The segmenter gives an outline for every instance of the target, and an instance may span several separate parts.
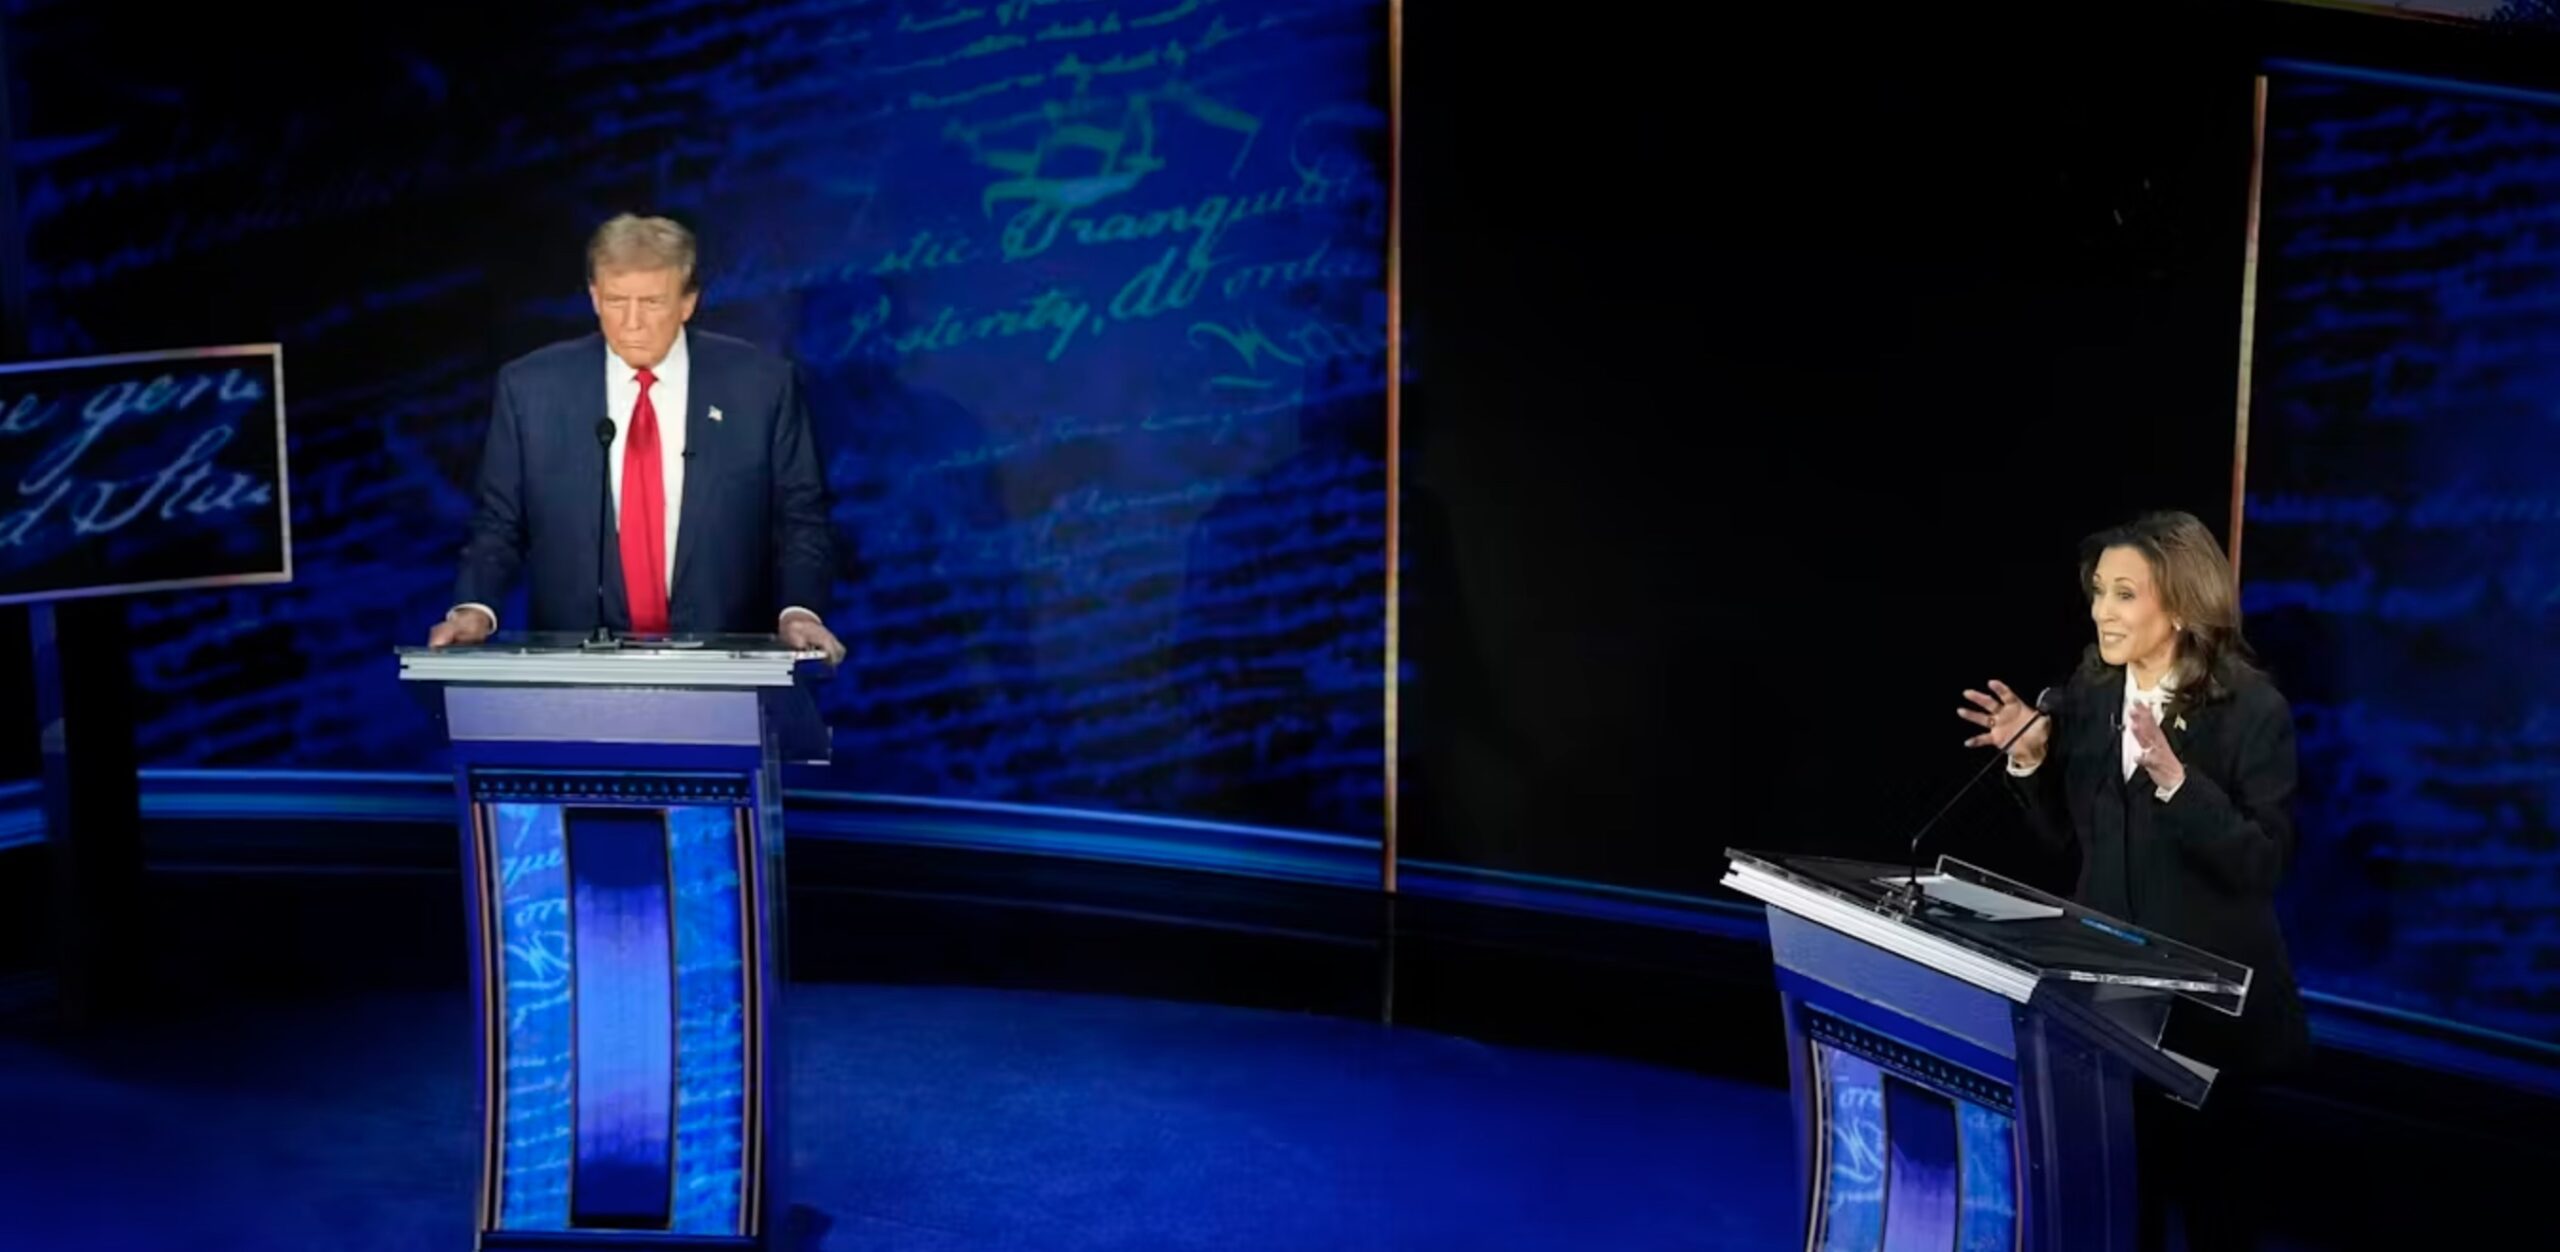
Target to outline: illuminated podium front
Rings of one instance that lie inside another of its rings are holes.
[[[783,830],[779,771],[783,762],[825,760],[829,739],[807,684],[824,669],[822,655],[784,648],[768,637],[694,637],[590,649],[576,635],[507,637],[465,649],[400,649],[401,677],[432,694],[450,741],[458,787],[478,1042],[479,1173],[475,1247],[483,1248],[764,1249],[781,1217],[783,1082],[777,999],[783,982]]]
[[[1725,885],[1764,901],[1787,1031],[1808,1252],[1934,1249],[1946,1252],[2131,1252],[2138,1234],[2132,1103],[2145,1085],[2193,1107],[2208,1099],[2215,1071],[2160,1047],[2172,1011],[2237,1015],[2248,993],[2249,969],[1949,858],[1930,871],[1819,857],[1769,857],[1731,850]]]

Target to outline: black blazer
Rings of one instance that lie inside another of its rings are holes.
[[[2290,808],[2296,785],[2296,734],[2289,702],[2268,680],[2255,674],[2229,678],[2230,695],[2167,718],[2163,729],[2187,776],[2172,800],[2161,802],[2146,770],[2123,776],[2121,742],[2125,679],[2121,668],[2104,668],[2075,677],[2057,702],[2048,757],[2033,775],[2009,783],[2026,803],[2034,831],[2054,851],[2076,848],[2080,865],[2074,898],[2084,905],[2252,968],[2255,977],[2239,1020],[2184,1002],[2173,1010],[2164,1046],[2242,1075],[2272,1071],[2300,1061],[2308,1046],[2308,1028],[2272,899],[2292,859],[2296,835]]]
[[[825,480],[806,409],[790,363],[733,337],[688,328],[687,465],[669,601],[672,632],[773,634],[782,610],[797,605],[824,616],[834,580]],[[456,583],[455,603],[499,604],[521,567],[529,585],[529,630],[583,632],[596,625],[600,493],[606,488],[606,460],[593,432],[606,411],[605,341],[592,335],[537,350],[506,365],[498,374],[493,416],[479,470],[476,506]],[[624,631],[630,622],[619,562],[608,552],[601,571],[606,583],[605,625]]]

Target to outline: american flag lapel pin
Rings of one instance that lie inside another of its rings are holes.
[[[719,422],[724,418],[721,409],[715,405],[708,408],[708,417],[711,422]]]

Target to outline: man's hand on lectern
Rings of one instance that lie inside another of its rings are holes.
[[[494,622],[484,613],[474,607],[462,606],[451,610],[443,621],[431,628],[428,638],[428,646],[435,647],[472,645],[485,641],[493,632]]]
[[[792,610],[785,613],[780,620],[778,634],[783,644],[796,649],[816,649],[824,652],[830,665],[840,664],[846,650],[837,638],[815,615],[803,610]]]

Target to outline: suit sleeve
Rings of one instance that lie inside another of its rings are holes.
[[[2296,836],[2290,807],[2297,784],[2296,733],[2289,705],[2280,697],[2253,712],[2241,735],[2235,768],[2229,780],[2219,780],[2191,766],[2174,798],[2158,805],[2154,818],[2157,831],[2174,841],[2190,861],[2231,890],[2256,895],[2273,894],[2292,858]]]
[[[799,386],[796,368],[786,367],[773,434],[772,460],[774,585],[778,599],[770,608],[776,614],[795,606],[825,617],[833,587],[833,550],[828,493],[823,463],[813,435],[811,419]]]
[[[2022,776],[2003,768],[2010,791],[2025,808],[2030,831],[2046,852],[2061,857],[2077,848],[2062,784],[2065,771],[2066,708],[2048,716],[2053,722],[2046,754],[2034,771]]]
[[[476,484],[474,510],[462,554],[453,599],[456,604],[498,605],[503,601],[524,559],[526,539],[524,512],[524,458],[521,422],[508,375],[499,374],[491,423],[485,440]]]

